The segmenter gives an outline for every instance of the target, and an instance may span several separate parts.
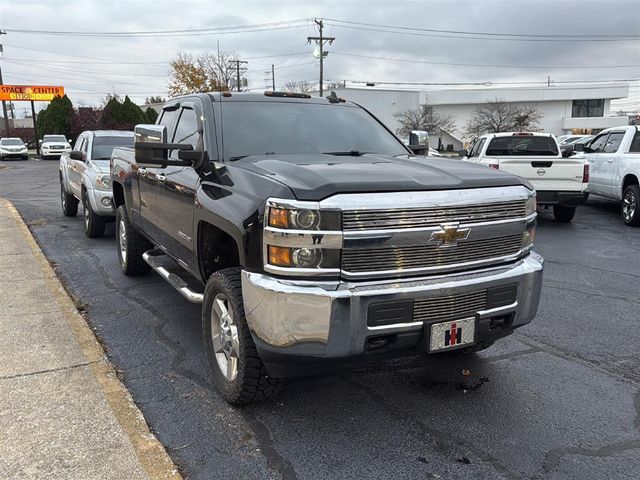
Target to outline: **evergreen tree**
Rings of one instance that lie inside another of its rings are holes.
[[[151,124],[155,124],[157,119],[158,115],[157,111],[151,107],[147,107],[145,111],[145,115],[147,119],[147,123]]]
[[[63,134],[66,138],[70,138],[72,133],[72,124],[74,113],[72,102],[65,94],[63,97],[55,97],[46,108],[38,113],[36,121],[40,139],[43,135],[52,134]]]

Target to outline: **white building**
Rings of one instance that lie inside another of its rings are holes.
[[[398,127],[398,121],[393,115],[408,109],[423,108],[432,108],[436,112],[453,116],[456,128],[440,139],[444,147],[457,151],[469,140],[464,133],[465,126],[477,106],[497,99],[516,104],[534,105],[543,115],[540,124],[540,130],[558,135],[569,133],[595,133],[603,129],[628,123],[627,117],[610,117],[610,100],[628,97],[628,84],[592,84],[587,86],[561,86],[485,88],[436,90],[422,91],[392,90],[373,88],[349,88],[339,89],[336,93],[340,96],[361,105],[369,110],[391,129],[395,132]],[[438,147],[438,137],[431,137],[430,143],[433,148]]]

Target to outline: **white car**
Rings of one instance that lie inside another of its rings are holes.
[[[71,146],[65,135],[44,135],[42,140],[40,141],[41,155],[41,159],[48,159],[50,158],[59,159],[63,153],[69,153],[71,150]]]
[[[24,143],[20,138],[0,138],[0,161],[12,158],[27,160],[28,158],[28,154],[27,147]]]
[[[122,147],[133,146],[134,140],[134,133],[127,131],[108,130],[103,131],[85,131],[78,137],[73,152],[61,154],[59,172],[61,191],[61,203],[64,216],[76,216],[79,202],[82,202],[85,234],[90,238],[99,237],[104,233],[105,224],[115,218],[115,212],[113,206],[109,162],[114,146]]]
[[[625,224],[640,227],[640,132],[637,126],[622,126],[604,130],[584,146],[584,157],[590,163],[591,175],[588,186],[589,193],[610,198],[621,201],[621,212]]]
[[[589,179],[589,164],[578,156],[563,158],[555,137],[551,134],[526,132],[491,133],[480,137],[474,144],[470,152],[462,151],[463,160],[502,170],[527,179],[536,188],[538,205],[553,207],[554,216],[558,222],[569,222],[573,219],[577,206],[585,201],[588,196],[586,192]]]

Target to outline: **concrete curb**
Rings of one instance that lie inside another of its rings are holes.
[[[180,473],[162,445],[150,430],[141,412],[137,407],[127,389],[119,380],[113,367],[109,362],[103,349],[83,317],[79,314],[73,301],[58,278],[15,207],[8,200],[1,200],[14,218],[43,271],[47,285],[59,304],[68,323],[94,375],[102,389],[106,399],[118,422],[130,440],[141,464],[150,479],[182,479]]]

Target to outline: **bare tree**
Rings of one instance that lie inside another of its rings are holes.
[[[303,80],[297,81],[293,80],[289,81],[285,84],[285,90],[289,92],[309,93],[316,89],[316,83],[311,82]]]
[[[425,130],[431,135],[439,136],[446,132],[452,132],[455,128],[455,120],[450,115],[442,114],[426,108],[416,108],[394,114],[398,121],[399,125],[397,132],[400,136],[407,137],[412,130]]]
[[[488,133],[530,130],[539,130],[539,122],[544,115],[533,105],[520,105],[506,102],[500,99],[496,99],[495,101],[479,106],[475,109],[474,113],[467,123],[465,129],[465,133],[471,137],[476,137]]]
[[[169,92],[170,96],[192,93],[230,90],[229,86],[236,84],[237,69],[234,61],[238,58],[236,54],[227,52],[206,52],[201,55],[196,56],[183,52],[178,52],[175,58],[170,61],[171,77]],[[245,69],[241,67],[241,77]]]

